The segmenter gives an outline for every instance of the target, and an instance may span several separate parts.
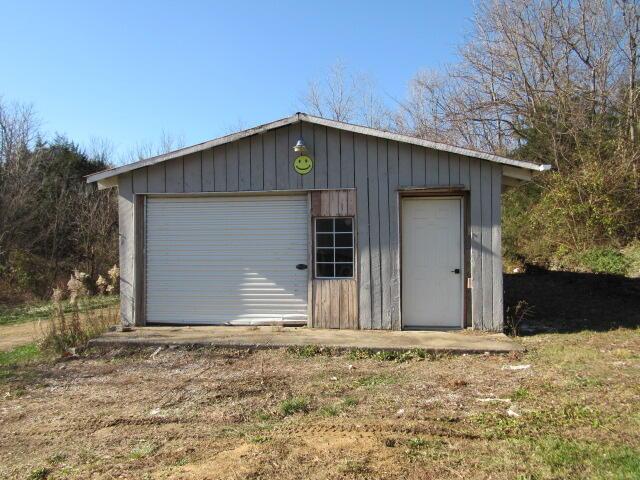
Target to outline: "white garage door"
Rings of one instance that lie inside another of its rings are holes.
[[[307,264],[308,209],[306,196],[230,196],[226,197],[148,197],[146,204],[146,318],[148,323],[205,324],[248,323],[253,320],[307,321],[307,270],[296,269],[297,264]]]

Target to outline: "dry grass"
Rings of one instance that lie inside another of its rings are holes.
[[[47,478],[254,478],[406,478],[410,479],[447,478],[541,479],[556,478],[638,478],[640,471],[640,331],[623,329],[605,333],[542,335],[525,339],[529,352],[520,356],[465,356],[401,359],[360,358],[356,355],[299,354],[292,351],[166,350],[87,352],[76,361],[0,366],[0,478],[26,478],[46,472]],[[507,366],[531,364],[526,370],[508,370]]]

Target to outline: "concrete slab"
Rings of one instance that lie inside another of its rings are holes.
[[[279,348],[312,345],[340,350],[367,349],[377,351],[398,351],[420,349],[431,352],[466,353],[505,353],[523,351],[524,347],[503,334],[495,334],[461,331],[450,332],[430,331],[367,331],[316,329],[287,327],[193,326],[195,327],[150,326],[137,328],[128,332],[109,332],[91,341],[89,346],[171,346],[169,345],[220,347],[246,349]]]

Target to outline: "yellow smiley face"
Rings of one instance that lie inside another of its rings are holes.
[[[305,155],[302,155],[297,157],[294,161],[294,169],[298,174],[304,175],[308,173],[312,170],[313,166],[313,162],[311,158]]]

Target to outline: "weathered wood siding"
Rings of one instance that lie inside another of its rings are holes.
[[[358,256],[358,304],[360,329],[400,329],[399,212],[398,189],[404,187],[462,186],[470,192],[469,232],[471,279],[471,307],[473,327],[486,330],[501,330],[503,321],[500,204],[502,166],[491,162],[302,122],[283,127],[238,141],[141,169],[120,177],[121,272],[123,276],[123,311],[134,307],[126,305],[133,292],[128,270],[133,265],[128,238],[133,228],[133,193],[221,192],[356,188]],[[297,175],[292,168],[292,146],[302,136],[314,161],[314,170],[306,176]]]
[[[310,266],[313,275],[310,300],[312,307],[312,327],[324,328],[359,329],[358,308],[357,272],[354,272],[354,278],[332,280],[315,278],[315,266],[313,262]],[[356,216],[356,196],[354,190],[326,190],[311,192],[311,222],[317,217]],[[310,247],[311,251],[315,251],[315,233],[312,226]],[[357,258],[358,252],[357,244],[354,253],[354,268],[357,268]]]

